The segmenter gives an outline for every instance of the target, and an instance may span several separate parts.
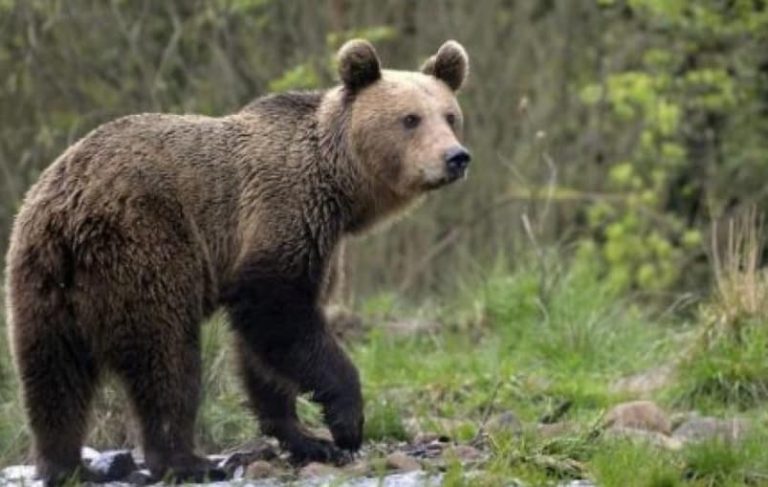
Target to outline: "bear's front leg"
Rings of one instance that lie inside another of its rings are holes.
[[[258,417],[262,433],[275,437],[283,448],[291,453],[292,458],[295,462],[302,463],[316,461],[344,464],[350,460],[350,455],[330,441],[315,436],[301,424],[296,410],[297,390],[296,385],[265,364],[260,358],[255,355],[242,337],[238,336],[235,341],[241,378],[249,399],[249,404],[252,410]]]
[[[322,406],[325,420],[338,447],[352,451],[358,450],[362,444],[363,412],[363,402],[358,371],[327,329],[323,314],[317,304],[314,289],[300,283],[277,280],[249,280],[246,285],[239,286],[236,292],[229,294],[228,308],[232,323],[249,348],[267,367],[295,385],[299,391],[312,393],[313,399]]]

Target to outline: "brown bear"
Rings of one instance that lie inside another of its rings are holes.
[[[139,424],[146,464],[155,477],[171,475],[178,479],[200,479],[221,474],[194,452],[193,430],[200,393],[200,325],[217,308],[225,308],[235,335],[237,357],[250,404],[265,434],[273,435],[298,460],[335,461],[362,446],[363,402],[357,370],[327,330],[321,304],[333,257],[342,238],[361,232],[419,199],[426,193],[463,177],[471,156],[461,144],[462,115],[454,95],[469,74],[466,51],[455,41],[446,42],[419,72],[382,70],[375,49],[363,39],[345,43],[338,54],[341,85],[325,91],[281,94],[259,98],[235,114],[218,118],[190,115],[145,114],[125,117],[101,126],[66,150],[41,176],[28,193],[14,223],[7,260],[7,294],[11,343],[33,440],[38,475],[47,482],[57,482],[77,473],[82,479],[103,480],[81,465],[80,450],[87,428],[90,402],[104,372],[110,372],[124,384]],[[308,392],[321,407],[334,442],[312,437],[300,424],[296,410],[296,394]]]

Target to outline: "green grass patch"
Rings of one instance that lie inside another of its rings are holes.
[[[765,485],[768,481],[768,450],[766,450],[766,436],[765,431],[757,431],[745,440],[738,443],[732,443],[718,440],[705,442],[687,447],[683,453],[684,461],[684,475],[693,485],[710,486],[724,486]]]
[[[768,397],[768,329],[764,323],[750,323],[740,329],[737,334],[719,334],[712,338],[704,337],[683,361],[680,368],[685,372],[680,375],[675,398],[676,402],[683,407],[696,407],[713,410],[725,407],[740,410],[746,410],[763,405]]]
[[[590,461],[590,470],[598,485],[609,487],[613,486],[634,487],[675,487],[683,484],[683,479],[681,475],[682,465],[677,454],[641,444],[621,440],[602,443]]]

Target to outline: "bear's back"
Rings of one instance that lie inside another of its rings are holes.
[[[234,128],[228,120],[187,115],[143,114],[124,117],[98,127],[64,152],[42,175],[28,193],[16,219],[9,254],[44,240],[58,239],[63,246],[77,248],[86,253],[89,248],[101,245],[104,232],[129,237],[137,221],[161,221],[171,225],[189,225],[199,238],[202,249],[214,267],[226,268],[233,243],[239,200],[239,168],[229,162]]]

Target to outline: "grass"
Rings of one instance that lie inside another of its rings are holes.
[[[674,382],[651,397],[667,408],[682,410],[698,409],[713,415],[750,417],[759,425],[765,425],[768,331],[753,314],[734,312],[742,320],[738,334],[706,333],[709,313],[714,313],[720,296],[703,308],[692,324],[631,299],[605,283],[587,262],[547,267],[557,273],[543,281],[537,265],[512,270],[501,265],[484,278],[465,285],[459,299],[413,310],[390,294],[373,297],[358,307],[375,328],[363,342],[354,344],[350,351],[361,372],[366,400],[366,441],[375,445],[406,441],[419,432],[444,434],[459,442],[471,442],[484,437],[490,456],[479,468],[463,466],[456,459],[446,461],[445,485],[499,485],[515,477],[532,485],[551,485],[568,478],[591,478],[603,486],[683,486],[760,485],[768,476],[768,453],[763,447],[768,436],[761,426],[742,444],[708,442],[673,451],[625,440],[604,438],[594,432],[607,408],[632,397],[610,386],[621,377],[674,361],[683,364]],[[243,406],[244,400],[228,352],[229,330],[220,315],[205,327],[203,343],[205,399],[201,408],[197,435],[202,451],[222,451],[248,442],[258,434],[257,424]],[[0,464],[21,462],[28,442],[7,355],[3,353],[0,395]],[[115,447],[129,439],[121,415],[114,416],[124,399],[112,391],[100,399],[91,445]],[[386,321],[406,316],[441,322],[442,329],[409,335],[387,333]],[[510,411],[524,424],[522,435],[492,426],[495,416]],[[566,422],[572,426],[551,439],[535,433],[535,425],[542,420]],[[312,425],[321,425],[318,409],[302,399],[300,413]],[[697,337],[684,343],[686,352],[681,359],[681,338]]]
[[[651,397],[667,408],[696,409],[718,416],[751,416],[757,425],[765,423],[763,384],[768,376],[766,328],[755,323],[741,327],[741,340],[712,339],[708,350],[689,340],[704,324],[683,322],[684,318],[668,317],[662,322],[650,306],[639,305],[605,284],[589,266],[576,263],[563,271],[554,284],[542,293],[540,276],[535,268],[518,270],[513,273],[498,270],[455,305],[444,305],[436,315],[446,328],[438,334],[405,338],[388,336],[384,329],[374,333],[368,342],[355,348],[354,356],[363,373],[369,412],[383,408],[400,435],[400,424],[416,424],[427,430],[447,434],[461,442],[473,439],[487,416],[511,410],[529,426],[569,404],[561,419],[575,424],[572,432],[553,439],[538,438],[534,433],[514,438],[491,432],[492,457],[479,474],[474,473],[470,484],[460,465],[448,465],[447,485],[497,485],[513,477],[534,485],[554,484],[560,478],[588,477],[605,486],[677,486],[760,485],[768,471],[762,447],[768,436],[759,426],[751,439],[737,445],[712,442],[686,447],[677,452],[625,440],[602,439],[593,433],[607,407],[632,397],[613,390],[611,384],[621,377],[667,363],[681,363],[675,382]],[[392,405],[399,405],[400,421],[392,421]],[[397,315],[397,304],[382,298]],[[379,429],[376,437],[388,436]]]
[[[688,372],[681,378],[676,399],[682,405],[717,408],[722,405],[741,410],[753,409],[768,400],[768,316],[768,276],[762,266],[761,257],[764,253],[762,220],[753,208],[728,222],[723,243],[719,242],[717,225],[713,231],[712,254],[715,291],[713,298],[702,307],[700,314],[700,329],[697,342],[681,365]]]
[[[687,372],[679,378],[675,401],[682,407],[697,407],[702,410],[717,409],[723,406],[738,410],[747,410],[758,407],[768,401],[768,330],[762,323],[745,325],[736,337],[728,335],[715,340],[706,340],[697,347],[692,354],[683,360],[682,366]]]

